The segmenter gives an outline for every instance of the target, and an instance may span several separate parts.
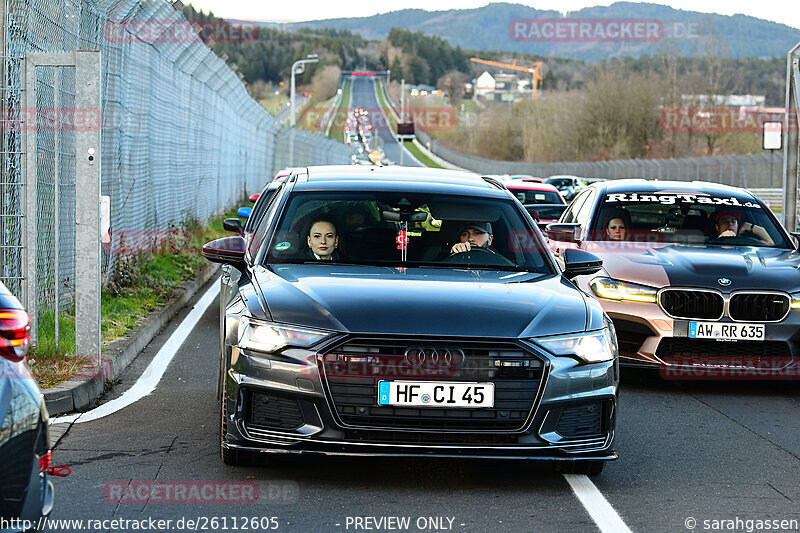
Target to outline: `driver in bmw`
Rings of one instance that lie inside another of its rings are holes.
[[[458,233],[460,242],[455,243],[450,250],[451,255],[470,251],[472,247],[478,247],[486,249],[493,253],[497,253],[490,247],[493,237],[491,224],[488,222],[471,222],[462,226]]]
[[[715,227],[718,237],[734,237],[742,235],[746,232],[750,232],[753,236],[767,246],[772,246],[774,242],[767,232],[765,228],[746,222],[739,227],[741,220],[741,214],[738,210],[730,209],[718,211],[715,217]]]

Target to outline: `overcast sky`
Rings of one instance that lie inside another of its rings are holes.
[[[282,0],[184,0],[203,11],[213,11],[215,15],[230,18],[282,22],[290,22],[343,17],[360,17],[407,8],[420,8],[430,10],[441,10],[480,7],[490,3],[486,0],[411,0],[397,1],[373,0],[369,2],[362,0]],[[679,9],[727,15],[744,14],[800,28],[800,0],[667,0],[658,3]],[[551,9],[563,12],[578,10],[586,6],[609,5],[614,2],[610,0],[541,0],[536,2],[528,1],[513,2],[528,5],[537,9]]]

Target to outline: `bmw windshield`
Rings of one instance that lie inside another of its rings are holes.
[[[305,192],[294,194],[284,209],[266,255],[266,263],[301,263],[327,260],[351,264],[405,266],[426,266],[554,273],[553,266],[537,232],[511,200],[438,194],[402,192],[366,192],[337,191],[333,192]]]
[[[716,195],[697,192],[664,191],[655,193],[633,192],[605,194],[601,207],[595,215],[591,233],[593,240],[614,241],[662,242],[791,248],[768,208],[751,197],[734,194],[726,195]]]

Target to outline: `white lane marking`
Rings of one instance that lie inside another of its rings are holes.
[[[91,421],[107,416],[136,402],[154,391],[176,353],[211,304],[216,301],[220,288],[219,282],[215,281],[164,344],[147,367],[135,384],[121,396],[85,413],[54,418],[50,420],[50,424],[69,422],[79,423]]]
[[[582,504],[602,533],[631,533],[630,529],[615,510],[589,478],[585,475],[569,474],[563,474],[576,496]]]

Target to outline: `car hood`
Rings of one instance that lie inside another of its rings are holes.
[[[424,268],[401,269],[385,267],[306,264],[302,265],[272,265],[255,269],[254,274],[272,319],[277,322],[356,333],[432,335],[446,335],[472,337],[503,337],[508,338],[551,335],[585,331],[587,324],[587,305],[583,295],[560,276],[510,272]]]
[[[712,287],[725,291],[748,289],[774,289],[779,288],[793,290],[800,288],[800,254],[794,250],[760,247],[705,245],[686,245],[678,244],[659,246],[643,243],[603,243],[588,243],[585,249],[602,257],[604,270],[610,277],[657,287],[669,286]],[[723,278],[729,279],[730,283],[726,284]]]

